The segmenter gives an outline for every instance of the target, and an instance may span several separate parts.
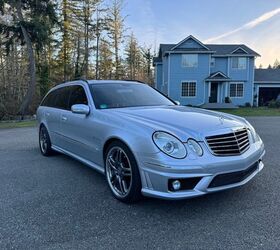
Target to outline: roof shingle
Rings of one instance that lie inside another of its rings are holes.
[[[280,69],[255,69],[255,81],[263,81],[268,83],[271,82],[276,82],[274,81],[280,82]]]

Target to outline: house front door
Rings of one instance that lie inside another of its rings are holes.
[[[217,103],[218,97],[218,83],[216,82],[212,82],[211,84],[210,95],[209,102],[212,103]]]

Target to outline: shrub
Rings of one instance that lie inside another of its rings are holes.
[[[225,97],[225,103],[231,103],[231,101],[230,97]]]
[[[245,107],[251,107],[251,103],[247,102],[245,103]]]
[[[271,108],[280,108],[280,101],[272,100],[270,102],[269,100],[268,107]]]
[[[6,113],[6,109],[4,105],[5,104],[0,103],[0,120],[2,120],[5,116],[7,112]]]

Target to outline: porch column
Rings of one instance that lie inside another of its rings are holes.
[[[225,82],[225,97],[228,97],[228,82]]]
[[[219,100],[221,100],[222,90],[222,85],[219,81],[218,83],[217,90],[217,103],[218,103],[222,102]]]
[[[209,101],[211,94],[211,81],[209,81],[208,84],[208,98],[207,103],[209,103]]]

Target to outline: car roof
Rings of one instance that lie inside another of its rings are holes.
[[[113,83],[118,84],[125,84],[134,83],[136,84],[143,83],[143,82],[135,80],[87,80],[88,84],[115,84]]]
[[[78,80],[70,81],[62,83],[59,84],[52,88],[55,89],[57,88],[69,86],[81,83],[86,83],[90,85],[96,85],[101,84],[99,85],[106,84],[144,84],[146,83],[136,80],[92,80],[80,79],[76,79]]]

